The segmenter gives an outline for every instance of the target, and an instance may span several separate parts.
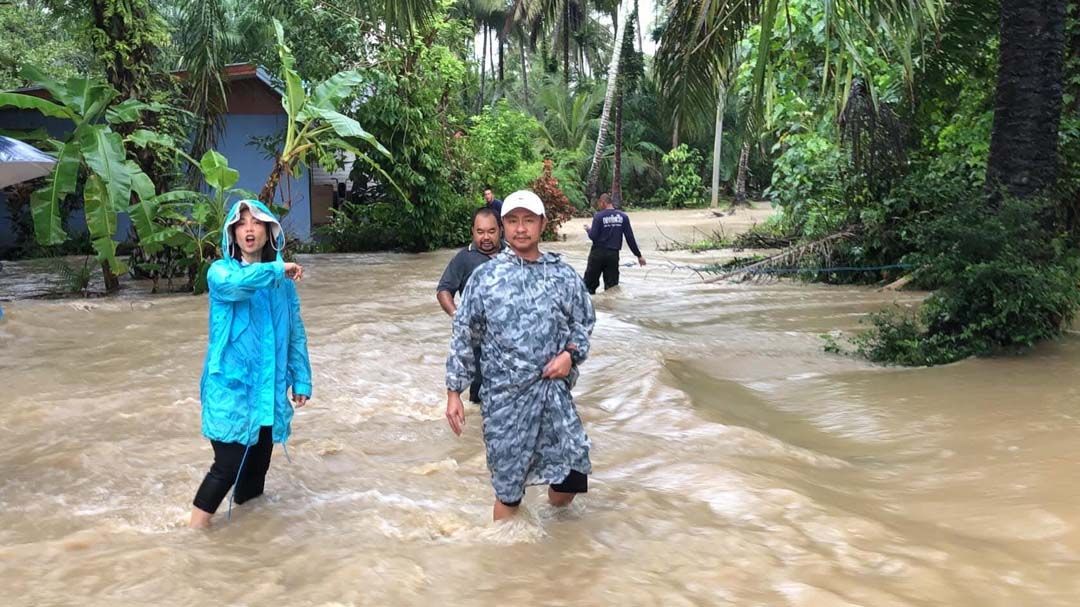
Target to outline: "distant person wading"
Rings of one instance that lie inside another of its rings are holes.
[[[646,262],[635,240],[629,217],[625,212],[614,208],[610,194],[604,193],[598,198],[597,205],[599,211],[594,216],[591,226],[585,226],[586,233],[593,242],[590,252],[584,277],[584,282],[590,294],[595,294],[602,274],[605,291],[619,285],[619,254],[624,238],[631,251],[636,257],[640,266],[645,266]]]

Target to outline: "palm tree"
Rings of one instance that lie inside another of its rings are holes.
[[[987,184],[995,201],[1002,190],[1017,197],[1029,197],[1052,186],[1056,178],[1058,139],[1063,87],[1062,50],[1064,46],[1064,18],[1067,0],[1002,0],[1000,7],[1000,43],[994,119],[987,172]],[[771,30],[779,0],[673,0],[669,22],[656,61],[677,118],[709,99],[723,65],[730,62],[738,42],[751,24],[761,21],[762,29],[748,123],[752,127],[759,118]],[[891,46],[892,55],[903,61],[909,79],[914,71],[911,48],[918,43],[929,26],[936,26],[946,13],[947,4],[941,0],[909,3],[885,2],[868,3],[857,0],[831,0],[828,4],[827,32],[848,46],[853,31],[861,31],[883,51]],[[860,72],[855,53],[842,53],[834,59],[837,66],[832,73]]]
[[[739,183],[744,183],[752,141],[756,140],[761,124],[766,75],[769,66],[774,24],[781,15],[781,0],[672,0],[656,60],[658,78],[663,86],[663,97],[674,121],[673,143],[678,141],[679,131],[688,121],[715,114],[724,75],[734,70],[739,44],[753,24],[761,24],[749,101],[742,117],[746,124]],[[858,39],[870,40],[878,51],[903,63],[908,79],[914,76],[913,48],[921,41],[925,32],[939,23],[945,7],[945,0],[927,0],[923,2],[866,2],[862,0],[829,0],[826,4],[825,35],[840,42],[840,51],[825,58],[829,69],[825,75],[826,79],[863,70],[858,54],[853,46]],[[737,188],[737,193],[745,193],[745,188]]]
[[[623,120],[623,107],[626,96],[634,92],[639,78],[643,76],[643,63],[639,52],[634,50],[634,33],[635,23],[638,19],[638,1],[634,0],[633,9],[624,25],[627,31],[623,36],[621,55],[622,68],[617,79],[617,94],[615,105],[614,165],[612,173],[612,184],[611,191],[613,200],[616,206],[620,206],[622,201]]]
[[[610,112],[616,89],[616,85],[619,73],[619,61],[623,44],[623,35],[626,29],[625,27],[619,28],[617,23],[626,21],[625,18],[615,22],[616,34],[607,79],[607,86],[603,109],[601,115],[597,139],[592,162],[587,181],[586,196],[590,201],[594,199],[597,193],[597,186],[599,175],[599,166],[607,134]]]
[[[576,58],[578,81],[582,79],[586,65],[594,61],[599,65],[598,56],[601,49],[600,34],[605,29],[592,17],[588,0],[514,0],[508,13],[504,32],[515,26],[522,26],[528,33],[533,47],[541,36],[549,37],[553,43],[550,48],[561,48],[564,84],[569,85],[572,79],[571,56]],[[604,11],[614,0],[593,0],[593,7]]]
[[[1027,198],[1045,191],[1055,184],[1058,167],[1058,133],[1061,115],[1063,92],[1063,50],[1065,46],[1065,30],[1066,0],[1002,0],[998,70],[994,114],[987,171],[987,183],[993,204],[1001,201],[1002,193],[1021,198]]]
[[[599,89],[580,91],[572,95],[568,89],[560,83],[550,83],[540,88],[536,98],[543,139],[540,144],[549,152],[568,150],[587,154],[592,137],[594,122],[593,116],[602,99]]]
[[[199,121],[193,138],[191,156],[198,158],[207,150],[215,147],[224,126],[222,118],[227,110],[224,66],[239,59],[244,40],[241,30],[241,12],[245,5],[233,0],[186,0],[179,4],[174,16],[174,44],[179,51],[178,69],[185,71],[188,96],[187,108]]]

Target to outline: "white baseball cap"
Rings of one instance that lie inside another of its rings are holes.
[[[527,190],[520,190],[512,193],[504,199],[501,209],[501,215],[504,217],[515,209],[522,208],[540,216],[545,216],[545,208],[543,202],[534,192]]]

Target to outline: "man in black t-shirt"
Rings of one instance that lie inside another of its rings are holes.
[[[458,252],[446,267],[437,287],[437,300],[444,311],[452,318],[456,311],[455,296],[463,292],[470,276],[475,269],[489,260],[502,250],[502,234],[494,210],[488,205],[474,212],[472,230],[472,244]],[[476,375],[470,390],[470,401],[479,403],[479,389],[481,382],[479,363],[479,354],[476,355]]]

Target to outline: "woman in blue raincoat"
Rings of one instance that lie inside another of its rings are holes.
[[[288,441],[293,410],[287,391],[291,389],[294,406],[302,408],[312,394],[310,366],[299,301],[293,281],[302,279],[303,269],[299,264],[283,262],[280,254],[285,241],[280,223],[267,207],[255,200],[242,200],[232,206],[221,234],[224,258],[213,263],[208,272],[209,300],[209,343],[200,385],[203,435],[211,441],[215,458],[195,496],[190,524],[194,528],[206,527],[229,490],[235,485],[233,497],[237,505],[262,494],[274,444]]]

